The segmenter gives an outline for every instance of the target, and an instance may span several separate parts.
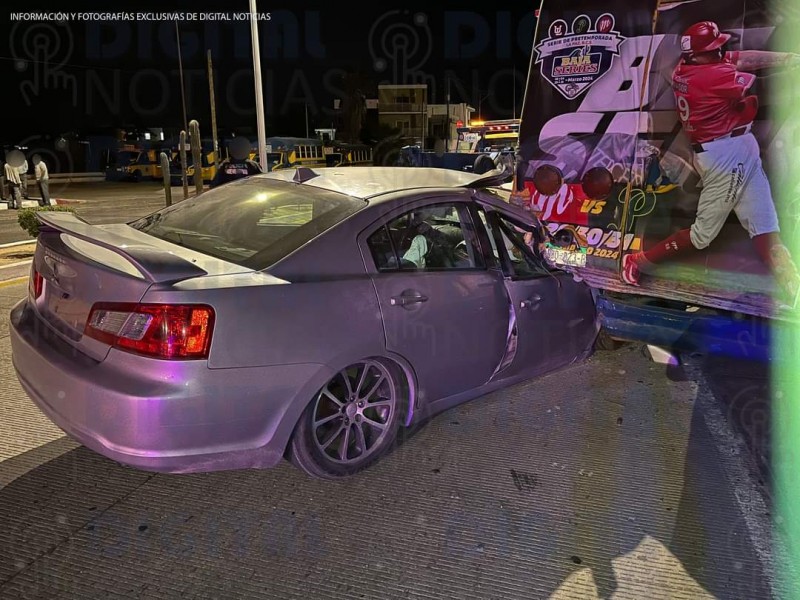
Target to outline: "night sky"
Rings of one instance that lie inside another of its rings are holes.
[[[490,3],[460,4],[449,11],[423,3],[397,8],[375,4],[367,11],[329,2],[271,5],[261,0],[257,9],[272,19],[259,21],[262,68],[267,116],[267,135],[304,135],[306,106],[310,128],[330,126],[334,121],[334,99],[346,96],[350,88],[364,88],[367,97],[375,97],[378,83],[429,83],[433,101],[443,103],[449,78],[452,102],[466,101],[482,108],[483,118],[509,118],[521,108],[535,22],[533,3],[504,3],[501,8],[489,9]],[[70,15],[67,22],[12,21],[10,9],[4,8],[1,16],[5,46],[1,54],[6,98],[13,108],[0,129],[3,143],[17,143],[34,135],[91,134],[122,127],[161,127],[175,131],[183,123],[175,20],[96,20],[96,15]],[[87,2],[71,4],[44,2],[17,7],[13,11],[85,13],[193,13],[197,20],[178,20],[186,93],[187,119],[197,119],[206,132],[211,130],[206,51],[211,49],[214,65],[218,123],[221,130],[247,134],[256,130],[250,22],[232,20],[236,14],[250,11],[247,0],[228,2]],[[205,13],[224,13],[231,21]]]

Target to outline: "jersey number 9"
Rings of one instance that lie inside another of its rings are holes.
[[[690,117],[690,109],[688,101],[685,96],[677,96],[677,102],[680,120],[684,123],[688,122]]]

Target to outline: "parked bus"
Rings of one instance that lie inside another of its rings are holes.
[[[321,140],[314,138],[284,137],[272,137],[266,139],[268,148],[267,157],[267,171],[299,167],[322,167],[326,166],[323,144]]]
[[[327,166],[367,166],[373,164],[373,151],[371,147],[364,144],[351,144],[334,140],[324,147],[324,152]]]

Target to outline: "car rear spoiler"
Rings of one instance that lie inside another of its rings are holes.
[[[206,271],[191,262],[168,251],[141,244],[132,244],[130,239],[90,224],[73,214],[65,212],[50,212],[38,211],[35,216],[48,229],[61,232],[111,251],[122,257],[135,267],[148,282],[157,283],[181,280],[206,275]]]

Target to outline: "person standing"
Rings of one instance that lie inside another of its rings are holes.
[[[23,199],[29,199],[28,186],[28,175],[29,165],[26,157],[23,162],[18,168],[18,172],[20,181],[20,189]]]
[[[210,187],[213,188],[238,179],[260,173],[261,169],[259,165],[248,158],[250,151],[250,142],[245,138],[240,136],[234,138],[228,145],[230,156],[221,162],[218,169],[213,178]]]
[[[6,161],[4,169],[5,178],[9,189],[9,207],[13,209],[17,209],[21,208],[20,188],[21,182],[18,168],[12,166],[10,162]]]
[[[639,285],[641,267],[670,260],[684,253],[708,247],[719,234],[732,210],[749,234],[759,256],[772,270],[790,305],[794,306],[800,293],[800,277],[788,250],[780,238],[778,219],[768,180],[761,161],[759,145],[751,130],[758,108],[758,97],[748,93],[757,77],[749,72],[765,68],[800,66],[800,54],[753,50],[725,52],[723,48],[732,36],[720,32],[716,23],[704,20],[689,27],[680,38],[682,58],[673,73],[672,84],[678,116],[694,152],[694,165],[703,183],[695,220],[690,228],[681,230],[645,251],[623,256],[622,280],[629,285]]]
[[[50,206],[49,185],[49,175],[47,166],[44,160],[37,154],[33,158],[34,170],[35,178],[39,187],[40,195],[39,206]]]
[[[5,160],[1,160],[3,167],[0,171],[0,202],[6,202],[7,200],[6,196],[7,184],[5,173]]]

